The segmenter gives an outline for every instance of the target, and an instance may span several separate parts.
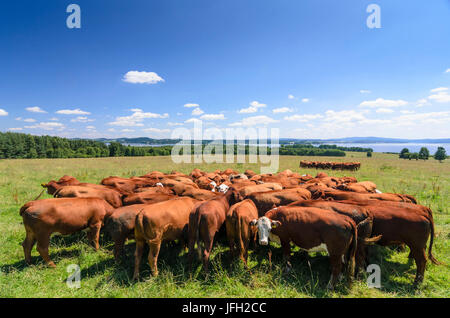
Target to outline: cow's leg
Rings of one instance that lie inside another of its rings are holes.
[[[150,247],[148,257],[149,264],[153,275],[156,276],[158,275],[157,262],[158,257],[161,245],[161,241],[159,240],[156,241],[154,240],[150,241],[148,241],[149,247]]]
[[[229,244],[230,252],[230,253],[233,259],[235,256],[235,241],[234,237],[235,231],[231,229],[231,224],[230,226],[228,222],[227,225],[227,236]]]
[[[330,255],[331,276],[330,280],[327,286],[327,289],[334,289],[335,286],[338,280],[341,273],[342,267],[342,256],[340,255]]]
[[[126,237],[120,236],[115,240],[114,253],[115,261],[118,262],[120,261],[120,257],[122,253]]]
[[[211,234],[206,238],[205,239],[204,243],[203,256],[203,265],[206,272],[208,272],[209,268],[209,262],[210,254],[212,250],[213,244],[214,235],[211,236]]]
[[[40,233],[37,237],[37,249],[39,253],[49,267],[55,268],[56,266],[49,256],[48,250],[50,239],[50,234],[52,233],[44,232],[44,233]]]
[[[139,269],[142,256],[144,248],[145,242],[144,240],[136,238],[136,242],[135,261],[135,266],[134,271],[133,280],[137,280],[139,277]]]
[[[33,247],[36,242],[36,238],[35,238],[34,234],[31,229],[27,228],[26,229],[26,237],[23,242],[22,244],[24,252],[25,261],[29,266],[31,263],[31,252]]]
[[[414,286],[416,287],[423,282],[426,265],[427,260],[426,255],[425,247],[417,248],[410,247],[410,249],[412,253],[415,260],[417,269],[416,276],[414,282]]]
[[[91,243],[95,250],[98,250],[99,248],[99,235],[101,227],[101,223],[97,223],[92,225],[91,225],[87,234],[88,239]]]
[[[292,268],[292,266],[290,262],[291,249],[290,245],[290,241],[287,241],[281,240],[281,244],[283,251],[283,257],[286,263],[286,272],[290,272],[290,271]]]

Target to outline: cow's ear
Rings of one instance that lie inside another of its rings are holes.
[[[274,228],[275,228],[281,225],[281,222],[280,221],[272,220],[271,223],[271,227]]]
[[[252,219],[254,220],[250,221],[250,225],[253,226],[255,226],[257,223],[257,219]]]

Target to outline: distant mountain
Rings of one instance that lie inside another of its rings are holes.
[[[320,139],[306,139],[284,138],[280,138],[280,144],[297,143],[328,143],[332,142],[339,143],[450,143],[450,138],[432,139],[402,139],[396,138],[374,137],[348,137],[344,138]],[[180,139],[157,139],[145,137],[128,138],[123,137],[112,139],[104,138],[99,138],[94,140],[106,143],[117,142],[124,144],[144,144],[148,145],[165,144],[174,144],[182,140]]]

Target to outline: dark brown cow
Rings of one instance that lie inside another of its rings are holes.
[[[96,250],[99,248],[99,233],[105,219],[113,213],[114,208],[104,200],[99,198],[68,198],[56,199],[52,198],[28,202],[20,208],[20,212],[26,232],[26,237],[22,245],[24,250],[25,260],[27,264],[31,264],[31,250],[37,241],[37,250],[48,266],[53,267],[57,267],[49,256],[48,250],[51,233],[57,232],[63,235],[71,234],[89,228],[88,237]]]
[[[148,204],[155,203],[169,200],[175,198],[176,196],[171,194],[159,193],[139,192],[141,193],[137,193],[126,196],[123,199],[123,205]]]
[[[148,244],[150,249],[148,255],[149,263],[153,275],[158,276],[157,261],[162,241],[172,241],[178,239],[184,240],[183,236],[187,233],[187,228],[189,221],[190,212],[199,201],[188,197],[183,197],[153,204],[147,205],[140,211],[136,217],[135,226],[135,239],[136,243],[135,264],[133,279],[139,279],[139,268],[145,244]]]
[[[263,216],[266,212],[274,207],[285,205],[300,200],[306,200],[311,199],[311,193],[307,190],[303,188],[293,188],[291,189],[275,190],[264,192],[254,192],[249,194],[246,198],[251,199],[257,207],[259,216]]]
[[[405,205],[396,207],[391,204],[380,204],[376,201],[366,202],[358,202],[344,201],[342,202],[357,204],[366,208],[373,214],[373,220],[372,235],[382,235],[381,240],[377,243],[384,246],[391,245],[405,244],[410,248],[412,256],[415,260],[417,269],[414,285],[420,284],[423,280],[427,260],[426,253],[426,245],[429,236],[430,238],[428,257],[435,264],[440,264],[432,254],[432,249],[435,231],[434,226],[434,221],[430,213],[426,213],[410,206]]]
[[[115,209],[111,216],[105,221],[105,230],[111,237],[115,243],[114,250],[114,256],[117,262],[120,260],[120,256],[122,252],[124,244],[126,240],[134,238],[134,234],[135,222],[137,214],[147,205],[145,204],[136,204],[122,207]]]
[[[356,269],[355,273],[357,273],[360,268],[364,267],[366,255],[365,250],[367,245],[371,245],[380,240],[381,236],[370,238],[372,234],[373,216],[367,208],[351,204],[347,204],[335,201],[317,200],[299,200],[301,201],[293,202],[287,206],[314,207],[335,212],[349,217],[356,223],[358,232],[358,242],[356,254]]]
[[[225,222],[226,216],[230,206],[242,200],[242,198],[236,190],[231,188],[224,194],[220,194],[215,198],[204,202],[200,204],[193,209],[189,219],[189,266],[191,266],[194,249],[196,243],[200,254],[202,255],[204,269],[208,272],[209,258],[212,249],[215,236]]]
[[[400,202],[416,203],[416,199],[410,195],[406,195],[393,193],[359,193],[344,191],[334,190],[336,191],[319,191],[312,195],[314,199],[320,198],[334,200],[346,200],[359,201],[363,202],[369,200],[380,200]]]
[[[291,251],[290,242],[294,243],[302,249],[312,252],[324,250],[329,254],[331,269],[331,278],[327,288],[334,288],[340,274],[345,259],[347,259],[347,274],[350,283],[355,271],[355,255],[357,247],[357,228],[355,223],[351,218],[326,210],[310,207],[290,207],[286,206],[273,209],[267,212],[264,216],[252,221],[251,223],[257,225],[260,245],[267,245],[269,239],[280,242],[283,249],[283,253],[289,268],[291,267],[289,260]]]
[[[114,190],[110,189],[98,189],[80,186],[66,186],[61,188],[54,193],[54,197],[59,198],[79,197],[80,198],[94,197],[103,199],[111,205],[116,208],[122,206],[122,195],[118,192]]]
[[[247,268],[248,248],[250,240],[255,241],[257,232],[256,228],[250,225],[250,223],[253,219],[258,218],[258,211],[253,201],[249,199],[246,199],[231,206],[226,216],[226,230],[232,256],[235,257],[235,251],[238,250],[240,258],[244,263]]]

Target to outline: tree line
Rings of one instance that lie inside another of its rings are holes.
[[[429,150],[425,147],[421,147],[421,148],[419,152],[413,152],[411,153],[408,148],[403,148],[400,153],[399,156],[400,159],[406,159],[413,160],[411,159],[420,160],[418,159],[424,160],[428,160],[430,156],[430,154]],[[438,148],[433,157],[437,160],[441,161],[446,159],[447,157],[446,151],[444,147],[438,147]]]

